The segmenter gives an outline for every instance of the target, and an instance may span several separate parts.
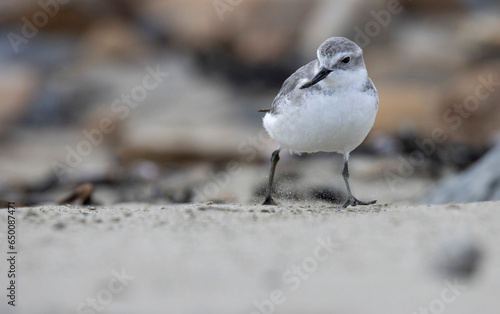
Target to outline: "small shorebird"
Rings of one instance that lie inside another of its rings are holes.
[[[274,175],[280,152],[283,148],[298,153],[304,152],[309,153],[324,151],[344,154],[344,168],[342,174],[347,188],[348,198],[342,207],[373,204],[377,201],[364,202],[360,201],[353,196],[349,182],[349,172],[348,167],[349,155],[366,137],[373,125],[378,108],[378,93],[367,73],[361,48],[353,42],[343,37],[333,37],[326,40],[317,50],[317,59],[300,68],[285,81],[280,91],[274,100],[271,109],[260,110],[267,113],[263,119],[263,124],[268,133],[280,146],[272,153],[271,166],[264,205],[276,205],[271,195]]]

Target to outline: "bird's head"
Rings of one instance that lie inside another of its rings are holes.
[[[308,88],[324,80],[326,84],[333,86],[338,86],[349,85],[361,80],[363,82],[366,75],[366,71],[362,49],[356,44],[348,39],[341,37],[332,37],[327,40],[318,48],[317,53],[319,68],[314,77],[300,87],[300,89]]]

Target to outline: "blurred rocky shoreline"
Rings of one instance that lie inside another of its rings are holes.
[[[269,156],[275,145],[262,130],[259,110],[269,106],[285,78],[301,65],[314,58],[317,45],[329,36],[348,36],[363,47],[368,70],[380,94],[380,108],[373,131],[354,156],[357,161],[353,167],[354,188],[383,202],[416,201],[438,180],[449,178],[467,169],[498,143],[500,131],[500,18],[498,4],[493,1],[373,1],[368,5],[362,1],[268,1],[258,0],[238,2],[192,0],[186,1],[128,0],[71,2],[26,0],[0,3],[0,47],[0,92],[2,96],[0,108],[0,201],[15,201],[31,205],[62,202],[87,183],[92,186],[89,199],[82,196],[72,201],[88,204],[108,204],[131,201],[158,203],[213,202],[257,202],[266,176]],[[325,154],[314,156],[291,157],[278,167],[283,188],[282,199],[319,199],[334,203],[343,197],[338,158]],[[482,200],[498,199],[498,193],[489,193]]]

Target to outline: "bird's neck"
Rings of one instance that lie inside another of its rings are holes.
[[[356,70],[342,71],[337,73],[333,73],[323,80],[322,82],[325,87],[337,89],[341,88],[344,89],[359,89],[363,87],[366,83],[368,76],[366,68],[361,68]]]

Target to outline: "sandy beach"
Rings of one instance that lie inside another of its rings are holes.
[[[320,202],[300,202],[282,201],[281,206],[200,204],[162,206],[143,204],[124,204],[107,207],[48,206],[16,209],[17,255],[17,292],[16,307],[8,306],[5,295],[0,305],[1,313],[424,313],[497,313],[500,303],[497,293],[500,289],[499,202],[492,202],[435,206],[421,206],[380,204],[343,210],[338,206]],[[468,278],[458,277],[439,270],[436,266],[448,243],[455,241],[475,244],[481,254],[477,269]],[[0,214],[2,248],[1,259],[6,260],[7,209],[1,209]],[[2,263],[1,274],[7,274],[6,264]]]
[[[13,0],[0,2],[0,219],[0,314],[178,314],[500,314],[500,1],[353,1],[119,0],[111,1]],[[351,152],[349,156],[350,190],[362,202],[378,201],[373,205],[341,208],[348,195],[343,155],[323,151]],[[282,146],[272,192],[279,206],[263,206],[273,152]],[[277,121],[272,131],[262,125],[267,114]]]

